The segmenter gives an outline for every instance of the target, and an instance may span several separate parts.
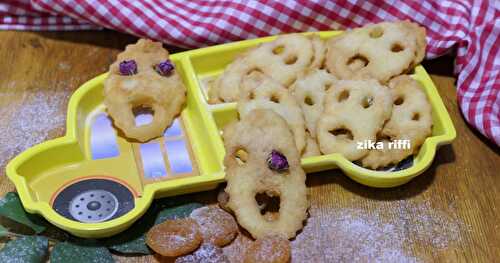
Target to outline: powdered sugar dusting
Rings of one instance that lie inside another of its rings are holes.
[[[222,249],[209,243],[204,243],[192,254],[180,257],[175,260],[176,263],[191,263],[195,262],[212,263],[228,263],[229,261],[223,253]]]
[[[45,90],[43,91],[25,92],[20,100],[22,104],[14,110],[7,105],[0,107],[0,114],[5,121],[0,123],[0,159],[0,167],[4,167],[9,160],[17,154],[26,149],[45,140],[51,136],[50,132],[54,132],[57,128],[57,136],[62,135],[65,121],[66,106],[69,96],[69,91],[64,91]],[[11,96],[16,93],[6,94],[5,93],[1,96]],[[10,93],[10,83],[9,88],[6,93]]]
[[[199,243],[199,232],[197,224],[194,222],[189,221],[189,223],[183,223],[179,225],[175,225],[177,223],[171,223],[175,226],[171,226],[173,229],[170,231],[164,229],[165,233],[159,233],[160,237],[159,240],[161,244],[165,247],[171,247],[172,249],[185,247],[186,245],[190,245],[194,243]],[[175,222],[174,220],[169,222]]]
[[[396,210],[377,208],[369,212],[363,209],[353,208],[343,208],[320,213],[316,209],[311,209],[311,216],[302,232],[292,243],[292,262],[299,262],[386,262],[419,262],[422,261],[405,248],[413,242],[418,242],[422,246],[440,249],[460,241],[461,237],[461,231],[464,226],[462,222],[442,211],[432,208],[428,202],[416,203],[405,201],[391,201],[391,207],[397,207]]]
[[[63,71],[67,72],[71,70],[72,67],[70,63],[65,62],[61,62],[58,64],[58,68]]]
[[[246,254],[252,262],[287,262],[290,257],[291,253],[290,241],[282,237],[278,236],[268,236],[261,239],[257,239],[250,247],[247,251]]]
[[[313,203],[310,209],[310,215],[304,228],[291,243],[292,249],[292,262],[424,262],[423,255],[415,255],[410,248],[415,247],[425,248],[433,253],[440,253],[445,248],[457,246],[462,241],[462,233],[471,229],[459,219],[453,207],[443,210],[433,207],[429,201],[398,200],[387,202],[376,202],[374,207],[368,208],[335,208],[321,209]],[[232,263],[242,262],[244,253],[249,249],[253,241],[241,232],[235,240],[224,248],[224,253]]]
[[[241,263],[243,262],[245,253],[252,243],[253,242],[251,238],[242,233],[239,233],[235,240],[231,243],[223,248],[223,251],[231,263]]]
[[[397,211],[400,216],[398,220],[398,223],[404,226],[407,231],[407,235],[412,236],[417,242],[440,249],[446,248],[454,243],[461,241],[461,231],[467,230],[465,224],[460,220],[440,210],[432,208],[428,201],[426,201],[421,204],[415,205],[408,202],[399,202],[398,207],[400,211]]]
[[[235,237],[238,232],[238,226],[235,219],[227,212],[217,206],[206,206],[193,210],[190,217],[196,220],[200,227],[205,242],[209,242],[214,244],[218,246],[223,246],[231,242]]]
[[[396,259],[400,262],[416,262],[416,259],[406,254],[402,247],[401,241],[405,238],[403,233],[397,229],[399,227],[390,223],[383,223],[378,215],[367,215],[358,210],[350,209],[342,209],[335,212],[311,217],[302,233],[292,243],[292,259],[296,262],[301,262],[302,259],[310,258],[317,262],[345,262],[388,261]]]

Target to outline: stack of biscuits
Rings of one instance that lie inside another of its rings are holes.
[[[226,152],[224,161],[227,185],[224,194],[228,196],[224,206],[234,214],[239,224],[258,240],[266,239],[269,235],[292,239],[303,226],[303,222],[307,217],[308,206],[304,172],[301,167],[300,158],[330,154],[338,154],[369,169],[381,169],[396,163],[415,153],[431,133],[432,123],[431,106],[422,86],[408,74],[421,62],[425,54],[425,30],[414,23],[404,22],[385,22],[351,30],[329,39],[324,40],[314,34],[309,35],[295,34],[284,35],[271,42],[265,43],[247,51],[235,59],[209,86],[209,104],[236,102],[240,119],[224,127],[223,136]],[[279,199],[279,210],[267,211],[267,204],[258,203],[257,196],[262,195]],[[372,141],[388,147],[373,149],[359,147],[359,142]],[[410,142],[410,147],[396,149],[388,146],[396,140],[406,140]]]
[[[350,30],[330,39],[322,40],[316,34],[308,35],[294,34],[284,35],[271,42],[260,45],[246,52],[234,60],[217,79],[213,81],[209,88],[209,103],[237,102],[239,115],[243,118],[255,109],[269,109],[274,111],[286,120],[293,134],[297,149],[302,157],[306,157],[337,153],[370,169],[380,169],[399,162],[418,151],[426,137],[430,136],[432,123],[431,106],[421,85],[408,75],[424,58],[426,45],[425,36],[425,29],[411,22],[401,21],[397,22],[384,22]],[[385,146],[395,140],[409,140],[409,146],[402,149],[391,147],[383,147],[379,149],[368,149],[358,146],[363,141],[381,142]]]

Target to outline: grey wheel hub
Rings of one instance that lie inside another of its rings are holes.
[[[78,221],[87,223],[100,222],[105,221],[114,216],[118,209],[118,201],[116,197],[110,192],[103,190],[88,190],[74,197],[70,202],[69,213]]]

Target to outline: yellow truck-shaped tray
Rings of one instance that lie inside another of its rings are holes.
[[[14,184],[27,211],[40,214],[53,224],[77,236],[92,238],[107,237],[124,230],[145,213],[154,198],[213,189],[224,180],[223,160],[225,152],[220,133],[225,124],[237,118],[236,103],[228,103],[213,105],[207,103],[206,80],[217,76],[238,54],[261,43],[275,40],[274,36],[198,49],[175,54],[170,57],[187,88],[187,103],[181,114],[160,138],[144,143],[132,142],[126,139],[112,124],[103,104],[103,83],[107,74],[103,74],[82,85],[71,97],[68,109],[65,136],[36,145],[15,157],[7,166],[7,175]],[[449,143],[455,138],[456,132],[435,86],[422,66],[417,66],[412,76],[422,84],[432,106],[433,125],[432,136],[427,139],[417,154],[389,170],[379,171],[369,170],[349,161],[339,154],[333,154],[303,158],[302,165],[305,171],[309,173],[338,168],[355,181],[373,187],[392,187],[404,184],[427,169],[431,164],[438,146]],[[136,115],[136,125],[147,123],[151,116],[146,113]],[[339,31],[319,32],[324,39],[337,35]]]

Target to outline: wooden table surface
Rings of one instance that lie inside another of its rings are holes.
[[[363,261],[470,261],[489,262],[498,261],[500,257],[500,162],[499,149],[466,124],[457,105],[455,79],[452,74],[452,58],[446,57],[424,63],[436,85],[457,130],[457,137],[452,145],[440,148],[432,165],[427,171],[406,185],[391,189],[374,189],[357,184],[337,170],[308,175],[307,184],[309,188],[311,206],[309,219],[305,228],[293,243],[293,256],[295,262],[342,261],[358,260]],[[106,70],[117,54],[125,45],[136,41],[135,37],[108,31],[97,31],[40,33],[3,31],[0,35],[0,194],[14,190],[12,183],[6,178],[4,168],[7,162],[16,154],[34,144],[63,135],[64,130],[65,114],[69,97],[81,84]],[[194,198],[205,203],[215,203],[216,191],[196,194]],[[155,261],[152,256],[138,257],[115,256],[118,261],[141,262]]]

